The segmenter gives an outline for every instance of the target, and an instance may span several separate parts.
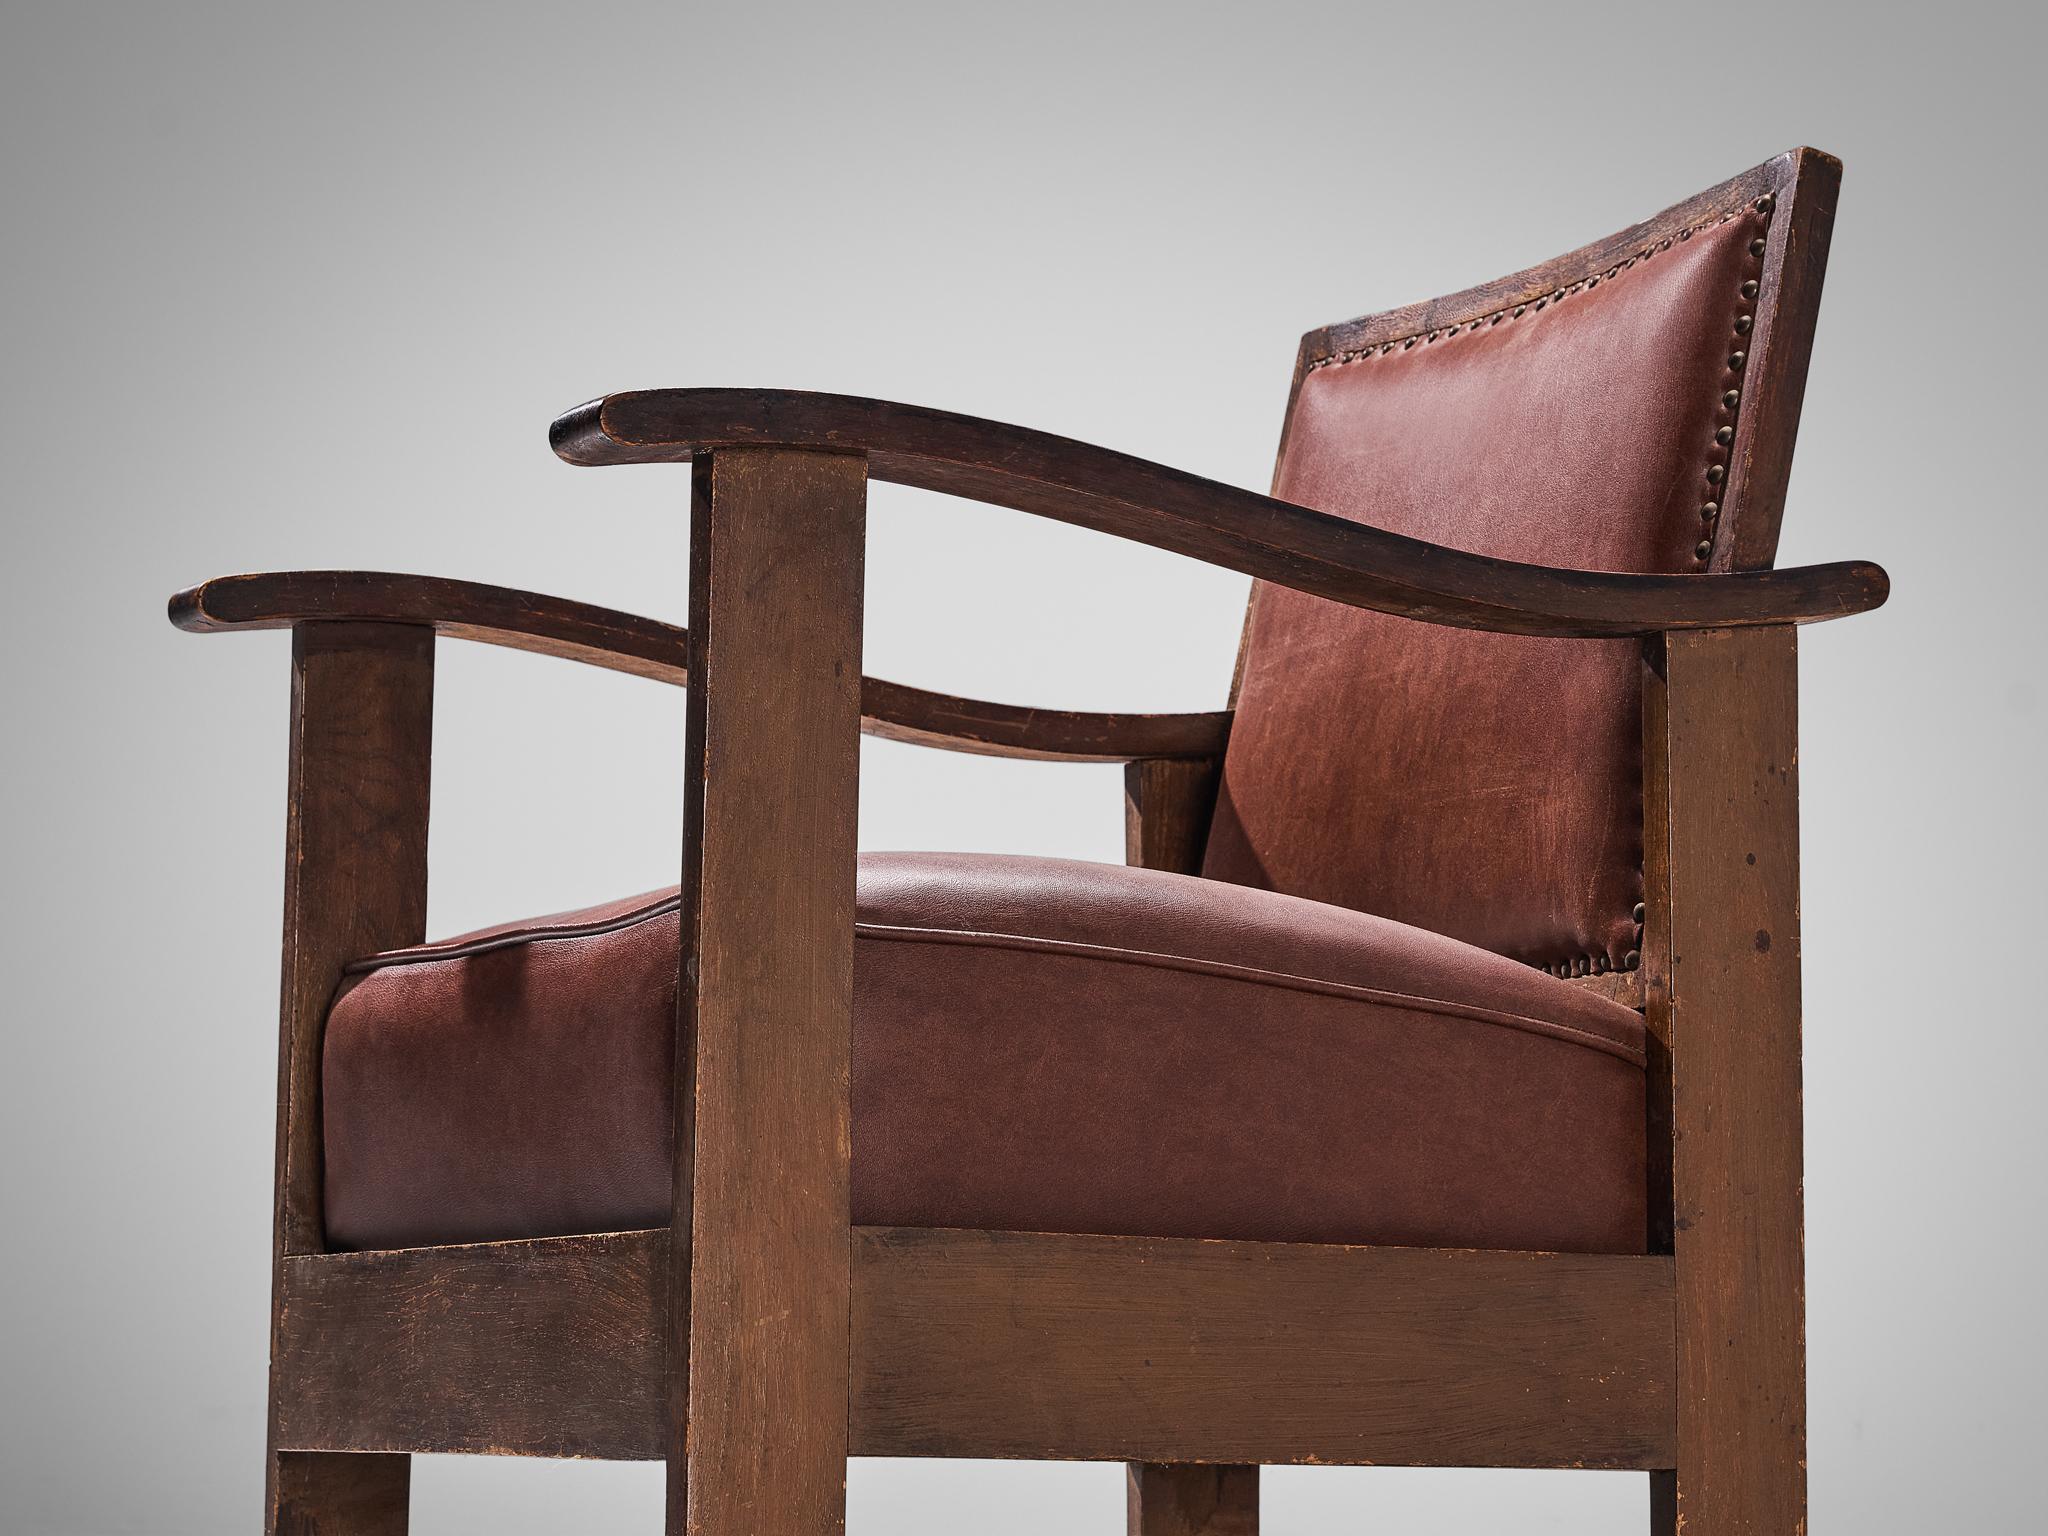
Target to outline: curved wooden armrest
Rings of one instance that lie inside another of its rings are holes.
[[[1458,627],[1530,634],[1622,637],[1674,630],[1812,622],[1872,609],[1885,601],[1889,581],[1881,568],[1859,561],[1785,570],[1702,575],[1641,575],[1567,570],[1509,562],[1437,546],[1065,438],[951,413],[857,397],[784,390],[672,389],[619,393],[580,406],[554,422],[550,440],[561,458],[584,465],[681,461],[714,448],[772,445],[865,453],[873,477],[987,502],[1114,534],[1355,606]]]
[[[170,599],[169,616],[177,628],[197,632],[287,628],[306,622],[351,621],[428,625],[445,635],[570,659],[681,686],[687,684],[688,634],[684,628],[621,612],[534,593],[443,578],[371,572],[311,571],[224,576],[181,592]],[[862,683],[863,730],[878,737],[982,755],[1082,762],[1221,756],[1229,729],[1230,712],[1155,714],[1068,712],[969,700],[868,677]]]

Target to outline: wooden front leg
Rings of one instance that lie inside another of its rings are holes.
[[[866,460],[858,455],[752,448],[721,451],[694,464],[682,972],[677,1040],[676,1155],[671,1253],[667,1530],[674,1536],[820,1536],[843,1529],[848,1425],[850,1058]]]
[[[1794,1536],[1806,1527],[1796,634],[1786,627],[1674,634],[1649,648],[1645,691],[1647,882],[1645,953],[1647,1017],[1666,1073],[1653,1075],[1652,1132],[1662,1123],[1670,1160],[1652,1178],[1668,1177],[1668,1204],[1654,1188],[1650,1232],[1675,1254],[1679,1389],[1676,1468],[1652,1474],[1652,1528],[1661,1536]]]
[[[273,1254],[272,1365],[266,1483],[266,1531],[273,1536],[401,1536],[406,1527],[410,1461],[403,1454],[323,1454],[290,1450],[279,1445],[277,1368],[283,1264],[287,1256],[323,1252],[320,1057],[326,1010],[345,962],[380,950],[418,943],[425,937],[434,634],[427,627],[317,622],[294,631]]]
[[[1221,762],[1216,758],[1138,760],[1125,766],[1126,856],[1129,865],[1194,875],[1199,872],[1220,779]],[[1256,1536],[1258,1528],[1258,1466],[1137,1463],[1127,1463],[1127,1529],[1130,1536]]]

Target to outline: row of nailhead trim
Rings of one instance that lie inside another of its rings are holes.
[[[1738,382],[1747,361],[1746,344],[1740,340],[1750,334],[1754,324],[1753,304],[1760,291],[1761,260],[1767,247],[1764,237],[1758,237],[1749,244],[1750,269],[1739,288],[1739,302],[1732,329],[1739,342],[1729,356],[1720,403],[1721,424],[1716,428],[1705,471],[1707,490],[1701,509],[1703,536],[1693,552],[1695,565],[1705,566],[1711,559],[1720,521],[1722,491],[1730,461],[1741,394]],[[1611,967],[1606,955],[1575,957],[1544,968],[1561,977],[1602,974],[1612,968],[1631,973],[1639,968],[1645,907],[1639,902],[1633,912],[1636,946],[1625,955],[1619,967]],[[1753,210],[1767,222],[1776,204],[1773,196],[1767,193],[1754,201]]]
[[[1740,207],[1702,221],[1655,242],[1610,266],[1607,270],[1559,288],[1548,294],[1444,327],[1386,340],[1357,348],[1343,349],[1309,361],[1307,371],[1354,363],[1413,349],[1418,343],[1426,345],[1535,314],[1582,292],[1589,291],[1682,242],[1701,230],[1729,222],[1746,211]],[[1759,211],[1768,213],[1769,196],[1760,200]]]
[[[1721,520],[1722,498],[1736,431],[1736,417],[1741,401],[1739,382],[1747,362],[1747,338],[1754,324],[1753,303],[1760,291],[1759,273],[1767,242],[1761,235],[1749,244],[1750,269],[1739,289],[1738,306],[1732,327],[1737,342],[1728,359],[1720,405],[1721,424],[1717,427],[1705,469],[1706,491],[1701,507],[1702,535],[1693,552],[1694,565],[1702,568],[1710,562]],[[1751,205],[1767,223],[1776,203],[1773,196],[1765,193]]]
[[[1532,315],[1610,280],[1701,230],[1723,224],[1741,215],[1743,209],[1733,209],[1654,242],[1610,267],[1604,274],[1592,275],[1540,297],[1441,328],[1390,339],[1360,348],[1341,350],[1307,363],[1308,371],[1358,362],[1429,344]],[[1739,387],[1730,381],[1720,400],[1724,421],[1717,427],[1706,470],[1707,497],[1702,506],[1703,536],[1694,552],[1695,563],[1704,566],[1711,558],[1721,510],[1718,493],[1726,478],[1741,396]],[[1644,908],[1639,902],[1634,909],[1636,944],[1616,966],[1606,954],[1580,955],[1538,967],[1555,976],[1565,978],[1639,970]],[[1747,337],[1754,324],[1753,311],[1739,307],[1733,326],[1737,338]],[[1760,280],[1754,275],[1745,278],[1738,295],[1747,306],[1760,293]],[[1746,350],[1738,345],[1728,359],[1728,375],[1738,378],[1747,362]],[[1768,221],[1776,201],[1767,193],[1749,205]],[[1760,236],[1749,247],[1749,256],[1760,264],[1767,242]]]
[[[1640,947],[1642,936],[1641,917],[1637,917],[1636,947],[1629,950],[1618,965],[1605,954],[1583,955],[1539,966],[1548,973],[1559,978],[1567,978],[1606,974],[1610,972],[1635,972],[1641,964]]]

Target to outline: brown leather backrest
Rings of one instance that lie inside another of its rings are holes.
[[[1305,338],[1274,480],[1275,496],[1406,534],[1500,558],[1584,569],[1678,573],[1765,566],[1772,560],[1840,168],[1829,157],[1798,150],[1600,244],[1467,294],[1314,332]],[[1633,968],[1639,941],[1642,829],[1638,642],[1530,638],[1454,630],[1367,612],[1261,582],[1254,590],[1241,657],[1234,723],[1203,873],[1404,920],[1566,974]]]

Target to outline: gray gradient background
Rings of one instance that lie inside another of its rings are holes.
[[[336,565],[467,575],[682,618],[685,476],[663,469],[574,472],[548,455],[542,429],[556,411],[603,390],[669,383],[773,383],[908,398],[1076,435],[1243,485],[1265,484],[1296,336],[1311,325],[1461,287],[1583,243],[1802,140],[1841,154],[1849,166],[1782,558],[1876,557],[1898,590],[1880,615],[1807,631],[1803,649],[1812,1502],[1819,1531],[2016,1530],[2047,1416],[2042,1355],[2041,881],[2040,495],[2040,26],[2014,6],[1581,8],[1115,7],[752,8],[8,6],[0,51],[5,384],[5,922],[0,924],[0,1526],[10,1532],[253,1530],[259,1501],[287,655],[284,637],[186,639],[161,619],[171,589],[225,570]],[[883,486],[875,492],[867,636],[871,671],[947,690],[1079,707],[1203,708],[1224,696],[1244,580],[1068,528]],[[547,660],[448,644],[440,672],[432,924],[436,933],[665,884],[676,869],[680,693]],[[1009,764],[868,744],[862,842],[1120,857],[1117,770]],[[1640,1476],[1300,1469],[1268,1475],[1269,1532],[1639,1531]],[[1118,1530],[1117,1469],[859,1462],[850,1473],[854,1532]],[[416,1531],[658,1530],[658,1468],[422,1459]]]

